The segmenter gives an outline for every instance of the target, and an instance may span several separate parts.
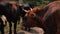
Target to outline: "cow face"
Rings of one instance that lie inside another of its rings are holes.
[[[30,22],[34,23],[37,22],[41,21],[41,19],[40,8],[35,7],[35,8],[32,9],[27,12],[24,17],[24,21],[29,23]]]
[[[32,9],[27,12],[25,16],[27,17],[31,17],[32,18],[36,17],[38,12],[38,11],[41,9],[36,7]]]
[[[24,23],[22,24],[26,27],[30,27],[41,26],[40,20],[41,22],[40,17],[40,8],[35,7],[35,8],[32,9],[28,11],[25,15],[25,17],[23,21]]]
[[[41,8],[41,9],[37,7],[34,8],[30,10],[25,14],[25,18],[28,19],[28,18],[33,19],[31,20],[37,19],[42,22],[46,21],[44,20],[46,19],[42,19],[46,11],[44,8]]]

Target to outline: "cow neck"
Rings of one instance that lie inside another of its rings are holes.
[[[46,13],[49,7],[50,6],[46,6],[44,7],[39,11],[40,15],[39,17],[38,15],[39,19],[41,19],[41,22],[43,18],[45,13]]]

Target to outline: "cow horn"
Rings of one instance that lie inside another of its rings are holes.
[[[32,10],[32,8],[29,9]]]
[[[23,9],[25,12],[29,12],[27,10]]]

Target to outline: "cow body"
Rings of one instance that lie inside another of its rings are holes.
[[[60,34],[59,31],[60,33],[60,24],[59,26],[60,22],[60,1],[55,1],[51,3],[50,3],[41,9],[35,8],[34,8],[27,13],[26,14],[25,16],[26,20],[24,20],[23,26],[25,26],[27,28],[38,26],[36,27],[42,27],[44,29],[45,33],[46,34]]]
[[[9,32],[10,30],[9,34],[12,34],[12,29],[11,31],[12,26],[12,22],[14,22],[14,34],[16,34],[16,31],[17,21],[19,18],[18,13],[16,9],[17,8],[15,4],[17,3],[11,2],[7,2],[7,4],[6,2],[4,6],[4,4],[0,4],[0,13],[1,11],[0,15],[2,15],[6,16],[7,20],[9,23],[9,28],[10,26]],[[3,3],[4,3],[4,2],[3,1]]]
[[[9,23],[9,28],[10,26],[9,32],[10,30],[9,34],[12,34],[12,28],[11,30],[12,26],[12,21],[14,24],[14,34],[16,34],[16,30],[17,22],[20,18],[21,15],[23,18],[26,12],[22,9],[25,8],[26,10],[27,5],[26,7],[22,6],[21,7],[18,3],[17,5],[16,2],[10,2],[4,3],[3,1],[3,4],[0,4],[0,15],[2,15],[6,16],[6,18]],[[30,10],[30,7],[29,8]],[[27,10],[28,10],[28,9],[27,8]]]

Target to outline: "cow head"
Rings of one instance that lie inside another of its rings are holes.
[[[25,5],[21,4],[17,5],[19,6],[18,9],[20,16],[24,17],[24,16],[28,11],[29,13],[29,10],[33,9],[29,6],[24,4]]]
[[[44,9],[44,7],[40,9],[41,8],[36,7],[28,11],[25,15],[25,17],[35,19],[33,18],[38,19],[43,22],[46,20],[44,19],[43,19],[45,12],[46,14],[47,8],[45,7]],[[46,8],[46,9],[45,10],[45,8]]]
[[[36,12],[40,11],[40,8],[36,7],[28,11],[25,12],[28,12],[24,15],[27,17],[36,17]]]
[[[25,14],[23,22],[24,22],[23,25],[29,27],[41,26],[42,22],[41,24],[41,13],[40,15],[41,9],[37,7],[34,8],[30,10],[28,10],[28,13],[26,10],[26,14]]]
[[[42,22],[43,20],[42,21],[43,13],[44,13],[43,10],[37,7],[34,8],[28,11],[25,15],[26,20],[34,20]]]

